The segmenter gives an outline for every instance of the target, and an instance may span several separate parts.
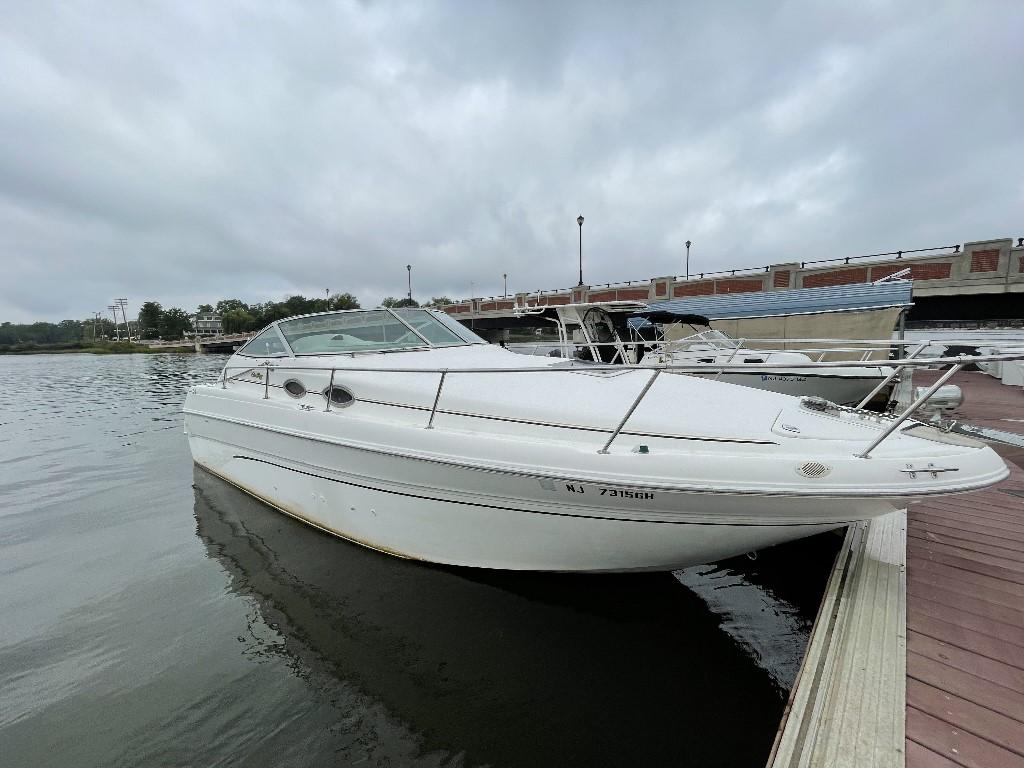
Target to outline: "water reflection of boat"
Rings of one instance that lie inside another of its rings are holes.
[[[453,570],[397,560],[343,542],[282,516],[198,468],[195,473],[195,512],[199,537],[230,576],[232,590],[254,600],[264,623],[280,635],[273,652],[286,654],[303,677],[357,689],[345,718],[372,719],[376,709],[387,726],[373,736],[385,746],[403,728],[418,735],[420,755],[461,755],[465,765],[668,765],[759,764],[768,753],[783,703],[778,690],[747,654],[719,631],[718,618],[669,574],[578,576]],[[341,753],[354,760],[363,746],[347,742]]]

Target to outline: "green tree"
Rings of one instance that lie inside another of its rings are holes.
[[[387,297],[380,302],[382,307],[390,308],[419,307],[419,303],[414,299],[405,298],[397,299],[393,297]]]
[[[430,303],[432,305],[436,307],[450,305],[454,303],[451,299],[445,296],[441,296],[439,297],[432,297]]]
[[[197,308],[197,313],[210,313],[214,312],[214,307],[209,304],[200,304]]]
[[[257,320],[250,312],[244,309],[232,309],[221,315],[223,331],[227,334],[248,332],[256,329]]]
[[[160,303],[155,301],[146,301],[141,306],[138,315],[138,322],[141,338],[155,338],[159,333],[162,312],[162,307]]]
[[[67,319],[60,322],[58,325],[60,341],[65,342],[76,342],[81,340],[83,336],[83,323],[77,320]]]
[[[250,307],[239,299],[225,299],[217,302],[215,309],[216,312],[222,316],[233,310],[239,310],[250,311]]]
[[[352,293],[343,293],[341,294],[333,294],[329,299],[327,303],[327,309],[332,311],[358,309],[360,308],[360,304],[357,298]]]
[[[162,312],[159,327],[160,337],[166,339],[177,339],[183,337],[186,331],[192,330],[192,318],[184,310],[175,307]]]

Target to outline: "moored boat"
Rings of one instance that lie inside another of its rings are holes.
[[[192,387],[185,402],[185,428],[195,462],[284,512],[337,535],[400,556],[447,564],[518,570],[581,571],[665,570],[724,558],[889,512],[915,497],[980,489],[1007,476],[1005,464],[982,443],[911,421],[906,425],[876,414],[690,376],[660,375],[665,368],[616,367],[517,355],[487,343],[441,313],[413,309],[324,313],[275,322],[230,358],[219,383]]]
[[[832,355],[825,350],[815,358],[800,351],[753,348],[713,327],[705,316],[651,309],[639,302],[617,301],[554,306],[532,313],[544,315],[557,325],[561,349],[588,360],[649,366],[676,365],[690,366],[687,375],[714,377],[720,381],[797,396],[819,396],[841,405],[858,405],[870,395],[873,407],[883,410],[891,393],[891,366],[864,361],[862,365],[800,367]],[[879,351],[846,347],[845,356],[868,356]],[[663,329],[669,326],[686,329],[680,338],[668,339]],[[724,363],[729,370],[720,370]]]

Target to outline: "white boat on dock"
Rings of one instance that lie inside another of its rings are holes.
[[[191,387],[185,403],[185,429],[196,463],[286,513],[339,536],[391,554],[437,563],[488,568],[555,571],[667,570],[721,559],[890,512],[916,497],[979,490],[1003,479],[1008,471],[1000,458],[982,443],[908,420],[911,411],[892,417],[691,376],[660,375],[678,366],[610,366],[519,355],[489,344],[443,314],[418,308],[325,313],[277,321],[231,356],[218,383]]]
[[[689,375],[712,377],[724,382],[796,396],[819,396],[841,405],[860,405],[869,397],[876,405],[885,406],[892,386],[878,387],[884,382],[889,383],[893,368],[889,365],[871,364],[867,359],[880,350],[846,348],[846,356],[859,355],[863,364],[855,366],[820,366],[813,368],[793,367],[822,360],[846,341],[833,342],[833,347],[814,357],[804,352],[767,348],[773,340],[765,340],[766,347],[751,347],[745,339],[735,339],[712,327],[705,316],[650,309],[643,303],[622,301],[557,306],[529,313],[542,314],[557,325],[563,355],[611,363],[638,364],[643,366],[678,365],[692,366]],[[664,327],[686,328],[682,337],[668,339]]]

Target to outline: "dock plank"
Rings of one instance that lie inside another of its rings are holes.
[[[907,744],[906,761],[908,765],[914,765],[920,768],[960,768],[960,765],[916,742],[908,740]]]
[[[977,587],[972,593],[969,585],[943,583],[937,584],[933,581],[922,582],[916,578],[908,581],[908,595],[913,595],[921,601],[938,604],[951,612],[961,612],[987,618],[997,622],[1007,624],[1014,628],[1019,635],[1024,632],[1024,611],[1020,610],[1023,605],[1020,598],[995,591]]]
[[[1024,656],[1024,630],[1018,625],[1011,622],[1001,621],[974,611],[952,610],[942,603],[927,599],[908,589],[908,596],[914,595],[912,610],[932,620],[951,625],[963,630],[992,638],[1019,647],[1018,655]]]
[[[1008,664],[980,655],[908,629],[907,635],[908,651],[931,659],[1024,694],[1024,671]]]
[[[1009,567],[1001,562],[997,562],[995,558],[968,552],[964,552],[955,547],[940,545],[924,545],[911,539],[908,543],[908,559],[914,559],[919,557],[944,563],[958,567],[966,571],[986,575],[1024,585],[1024,575],[1018,568]]]
[[[906,684],[906,706],[927,713],[957,728],[989,741],[1024,759],[1024,730],[1019,722],[969,700],[911,678]]]
[[[968,594],[976,594],[975,586],[993,593],[998,592],[1013,600],[1015,605],[1024,605],[1024,585],[985,575],[966,571],[942,562],[927,560],[920,560],[915,563],[913,571],[908,573],[908,578],[918,581],[938,584],[942,581],[953,581],[968,590]]]
[[[1024,693],[1020,693],[927,657],[917,655],[912,659],[908,656],[908,686],[911,679],[919,681],[1001,713],[1014,720],[1024,724]]]
[[[933,521],[952,527],[957,527],[963,530],[977,530],[1003,536],[1007,538],[1014,537],[1024,534],[1024,525],[1006,522],[988,517],[981,518],[964,516],[956,512],[943,510],[935,506],[930,506],[915,513],[915,519],[919,519],[925,524]]]
[[[935,717],[912,706],[908,706],[907,711],[908,738],[961,766],[968,768],[1024,768],[1024,757],[950,723]]]
[[[905,761],[905,666],[906,662],[905,613],[905,513],[901,511],[871,521],[850,526],[831,575],[798,678],[768,763],[775,768],[803,768],[807,766],[871,766],[901,768]]]
[[[908,610],[907,621],[907,629],[917,632],[956,647],[1019,669],[1024,666],[1024,650],[1021,646],[999,640],[988,634],[983,634],[975,629],[969,629],[947,621],[934,619],[920,612],[915,602]]]
[[[1024,542],[1024,532],[1019,533],[977,525],[957,526],[931,520],[921,519],[914,536],[921,534],[928,539],[934,537],[940,540],[944,538],[959,539],[1008,548],[1020,549],[1020,544]]]
[[[983,500],[976,505],[968,504],[966,499],[954,501],[940,498],[927,502],[927,508],[945,511],[965,519],[989,519],[1004,522],[1011,525],[1020,526],[1024,520],[1014,508],[1013,497],[1007,496],[1005,501],[990,498]]]
[[[907,538],[907,670],[906,765],[910,768],[937,768],[951,765],[993,768],[1024,766],[1024,580],[1020,569],[1024,559],[1024,498],[1003,491],[1024,489],[1024,472],[1012,462],[1010,477],[998,487],[962,496],[928,499],[909,507]],[[964,421],[1019,432],[1024,422],[1005,423],[1004,416],[1024,414],[1024,401],[1018,393],[979,373],[960,373],[953,380],[965,390],[966,398],[959,415]]]
[[[1024,553],[1013,547],[1010,541],[1011,546],[1007,546],[1005,541],[999,544],[992,544],[975,541],[967,537],[940,536],[926,530],[916,529],[913,536],[908,536],[908,541],[917,546],[923,543],[945,545],[967,552],[992,555],[1002,561],[1018,564],[1018,567],[1024,568]]]
[[[1024,730],[1019,722],[1000,713],[915,679],[909,679],[907,683],[907,706],[915,708],[947,723],[1024,757]]]

